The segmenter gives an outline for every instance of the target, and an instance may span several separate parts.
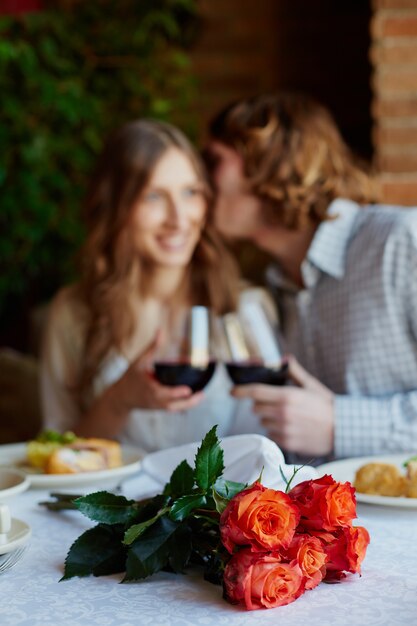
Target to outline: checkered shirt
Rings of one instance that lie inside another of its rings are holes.
[[[287,280],[276,265],[268,269],[267,278],[280,312],[282,331],[289,352],[293,353],[304,367],[335,393],[335,441],[334,456],[338,458],[417,450],[417,210],[377,205],[362,207],[350,201],[339,199],[330,204],[329,213],[336,218],[322,223],[317,230],[302,266],[302,272],[305,288],[300,289]]]

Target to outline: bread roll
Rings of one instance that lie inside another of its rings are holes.
[[[103,456],[100,452],[91,450],[79,450],[68,446],[55,450],[49,458],[46,468],[46,473],[51,474],[72,474],[76,473],[102,470],[108,467]]]
[[[45,469],[46,473],[55,474],[76,473],[81,472],[96,471],[118,467],[122,465],[121,450],[120,444],[116,441],[98,438],[89,438],[87,439],[78,439],[73,443],[69,445],[61,447],[53,452],[49,458]]]

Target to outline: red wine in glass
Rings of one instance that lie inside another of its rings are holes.
[[[202,390],[208,383],[211,379],[215,370],[216,365],[215,361],[210,361],[204,366],[194,366],[189,362],[182,362],[158,361],[154,363],[154,369],[155,375],[159,382],[164,385],[171,386],[185,385],[191,388],[193,393]]]
[[[187,385],[194,393],[203,389],[211,379],[215,371],[216,363],[211,354],[211,342],[212,324],[209,310],[202,306],[196,306],[175,313],[172,317],[167,311],[164,331],[165,339],[157,352],[154,364],[154,375],[161,384],[169,386]]]
[[[286,384],[288,376],[288,364],[286,363],[276,368],[270,367],[254,362],[249,362],[242,361],[240,362],[230,362],[226,363],[226,367],[231,380],[237,385],[257,383],[280,386]]]
[[[283,385],[287,382],[288,365],[283,359],[283,351],[280,339],[273,322],[268,316],[266,310],[259,302],[241,302],[238,312],[224,315],[222,319],[223,339],[223,345],[225,352],[224,361],[230,377],[236,385],[255,383],[259,383],[271,385]]]

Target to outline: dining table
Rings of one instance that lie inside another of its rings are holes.
[[[31,527],[32,534],[22,558],[14,567],[0,575],[0,625],[5,626],[94,626],[242,626],[282,624],[286,626],[388,626],[417,624],[417,508],[391,507],[358,503],[355,524],[368,528],[371,539],[361,574],[349,575],[337,584],[323,584],[305,593],[293,603],[278,608],[247,611],[242,607],[230,604],[223,599],[221,587],[204,581],[200,570],[194,566],[184,574],[161,572],[143,581],[122,583],[123,574],[98,577],[78,577],[61,581],[66,554],[74,540],[94,523],[77,511],[51,511],[38,503],[50,499],[50,490],[32,488],[8,501],[12,517],[23,520]],[[153,487],[151,478],[140,471],[121,484],[121,492],[130,498],[151,492]],[[78,492],[83,494],[99,490],[84,488]]]

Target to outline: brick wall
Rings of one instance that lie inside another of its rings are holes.
[[[370,112],[371,102],[369,50],[370,43],[369,24],[371,13],[370,0],[275,0],[198,0],[202,19],[201,32],[192,55],[194,68],[199,79],[199,88],[195,109],[201,121],[200,135],[204,136],[204,124],[217,110],[231,100],[244,96],[277,89],[295,89],[309,92],[330,108],[348,143],[365,158],[372,157],[371,128],[372,122]]]
[[[374,13],[371,24],[372,43],[371,56],[374,71],[372,84],[374,93],[372,111],[374,120],[373,139],[375,150],[375,162],[381,173],[380,178],[384,201],[407,205],[417,205],[417,0],[373,0]]]
[[[192,62],[199,81],[199,87],[195,105],[200,121],[200,135],[204,136],[205,125],[212,115],[232,100],[259,92],[274,90],[277,85],[276,59],[277,55],[276,19],[277,0],[200,0],[201,32],[196,46],[192,53]]]

